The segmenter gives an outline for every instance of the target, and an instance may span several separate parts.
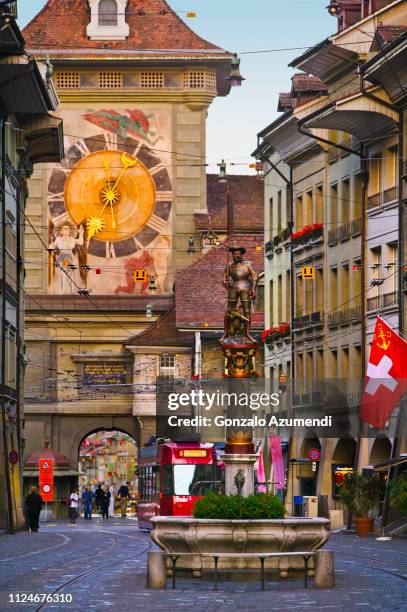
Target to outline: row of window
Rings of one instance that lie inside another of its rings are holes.
[[[305,351],[296,355],[295,362],[295,377],[303,388],[304,393],[313,389],[307,388],[312,384],[314,380],[321,380],[325,377],[324,373],[326,366],[329,373],[329,378],[338,379],[361,379],[361,346],[354,346],[352,347],[344,347],[339,349],[329,350],[320,349]]]
[[[397,267],[398,250],[396,242],[380,245],[369,250],[367,261],[366,281],[369,288],[367,295],[367,310],[369,311],[384,307],[389,307],[396,303],[397,299],[398,276]],[[360,263],[343,262],[342,264],[330,267],[328,271],[328,309],[339,316],[329,318],[330,323],[358,321],[360,316],[359,310],[361,302],[361,278]],[[300,317],[324,311],[324,269],[320,267],[315,269],[315,280],[311,282],[302,278],[301,274],[297,274],[295,278],[295,317]],[[285,274],[278,274],[277,282],[270,280],[270,320],[279,324],[291,320],[290,272],[288,269]]]
[[[299,231],[305,226],[326,221],[328,225],[328,230],[332,230],[353,220],[359,220],[361,216],[362,200],[362,182],[359,175],[355,175],[352,180],[347,178],[331,184],[326,195],[327,200],[327,207],[326,216],[324,212],[324,200],[325,196],[322,184],[316,186],[296,195],[294,202],[295,231]],[[396,149],[387,149],[372,157],[369,162],[368,208],[396,200],[398,195],[396,184]],[[276,203],[272,197],[269,202],[269,220],[270,240],[282,230],[288,219],[287,212],[283,210],[283,190],[278,190]]]
[[[125,87],[130,88],[147,88],[151,89],[168,87],[169,88],[208,89],[216,92],[216,74],[204,71],[191,71],[180,74],[160,71],[147,71],[136,73],[131,73],[115,71],[107,71],[95,73],[82,73],[76,72],[57,72],[55,76],[56,87],[60,89],[85,88],[111,88],[113,89]]]

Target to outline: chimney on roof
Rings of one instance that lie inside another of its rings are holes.
[[[126,8],[129,0],[87,0],[89,4],[91,12],[91,20],[87,27],[87,36],[92,40],[106,40],[110,41],[119,40],[125,40],[129,35],[129,26],[126,22]]]

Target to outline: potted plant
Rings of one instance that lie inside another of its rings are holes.
[[[379,505],[382,488],[382,484],[379,476],[375,475],[367,477],[357,473],[352,473],[345,476],[339,495],[339,496],[347,508],[350,513],[354,515],[357,532],[360,537],[364,537],[373,531],[373,520],[372,513]]]
[[[391,485],[390,492],[390,505],[400,511],[402,515],[407,515],[407,471],[405,471],[397,477]]]

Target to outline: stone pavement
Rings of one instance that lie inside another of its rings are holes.
[[[222,611],[277,610],[281,611],[319,609],[333,611],[350,611],[367,609],[385,611],[407,611],[407,540],[395,539],[389,542],[378,542],[372,538],[360,540],[356,535],[333,534],[327,546],[335,551],[336,581],[338,586],[333,590],[315,589],[311,579],[309,590],[304,589],[302,580],[269,581],[263,593],[258,582],[237,583],[231,582],[220,583],[219,591],[213,591],[213,583],[196,580],[178,579],[176,591],[170,589],[159,591],[146,589],[146,552],[153,547],[147,534],[139,531],[135,520],[115,518],[104,521],[94,518],[91,522],[80,519],[74,527],[65,522],[43,525],[37,535],[25,532],[0,537],[0,612],[21,609],[29,611],[40,610],[118,610],[122,611],[183,609],[193,608],[194,612]],[[23,594],[52,594],[60,600],[53,603],[9,603]],[[68,595],[73,595],[71,604],[60,601]]]

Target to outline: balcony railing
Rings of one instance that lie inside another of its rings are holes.
[[[367,299],[367,311],[370,312],[375,311],[379,309],[393,306],[397,304],[398,299],[398,295],[396,291],[372,297]]]
[[[355,219],[350,222],[350,229],[352,236],[355,236],[361,233],[362,223],[362,219],[358,218],[360,219]]]
[[[350,222],[347,222],[338,227],[338,237],[339,241],[342,241],[349,240],[350,236]]]
[[[332,245],[337,243],[338,241],[338,229],[337,227],[328,231],[328,245]]]
[[[398,196],[398,188],[399,187],[395,186],[393,187],[383,191],[383,203],[386,204],[393,201],[397,200]]]
[[[293,331],[299,330],[310,326],[319,324],[323,322],[322,314],[319,310],[315,312],[308,315],[299,316],[293,319]]]
[[[395,186],[378,193],[368,197],[367,200],[367,206],[369,210],[378,206],[392,202],[398,199],[398,188],[399,187]]]
[[[383,307],[387,307],[392,305],[396,303],[397,301],[397,293],[395,290],[394,292],[388,293],[383,295],[382,298],[383,303]]]
[[[361,306],[356,306],[351,308],[328,313],[328,326],[330,328],[342,325],[347,325],[350,323],[359,322],[361,319]]]

